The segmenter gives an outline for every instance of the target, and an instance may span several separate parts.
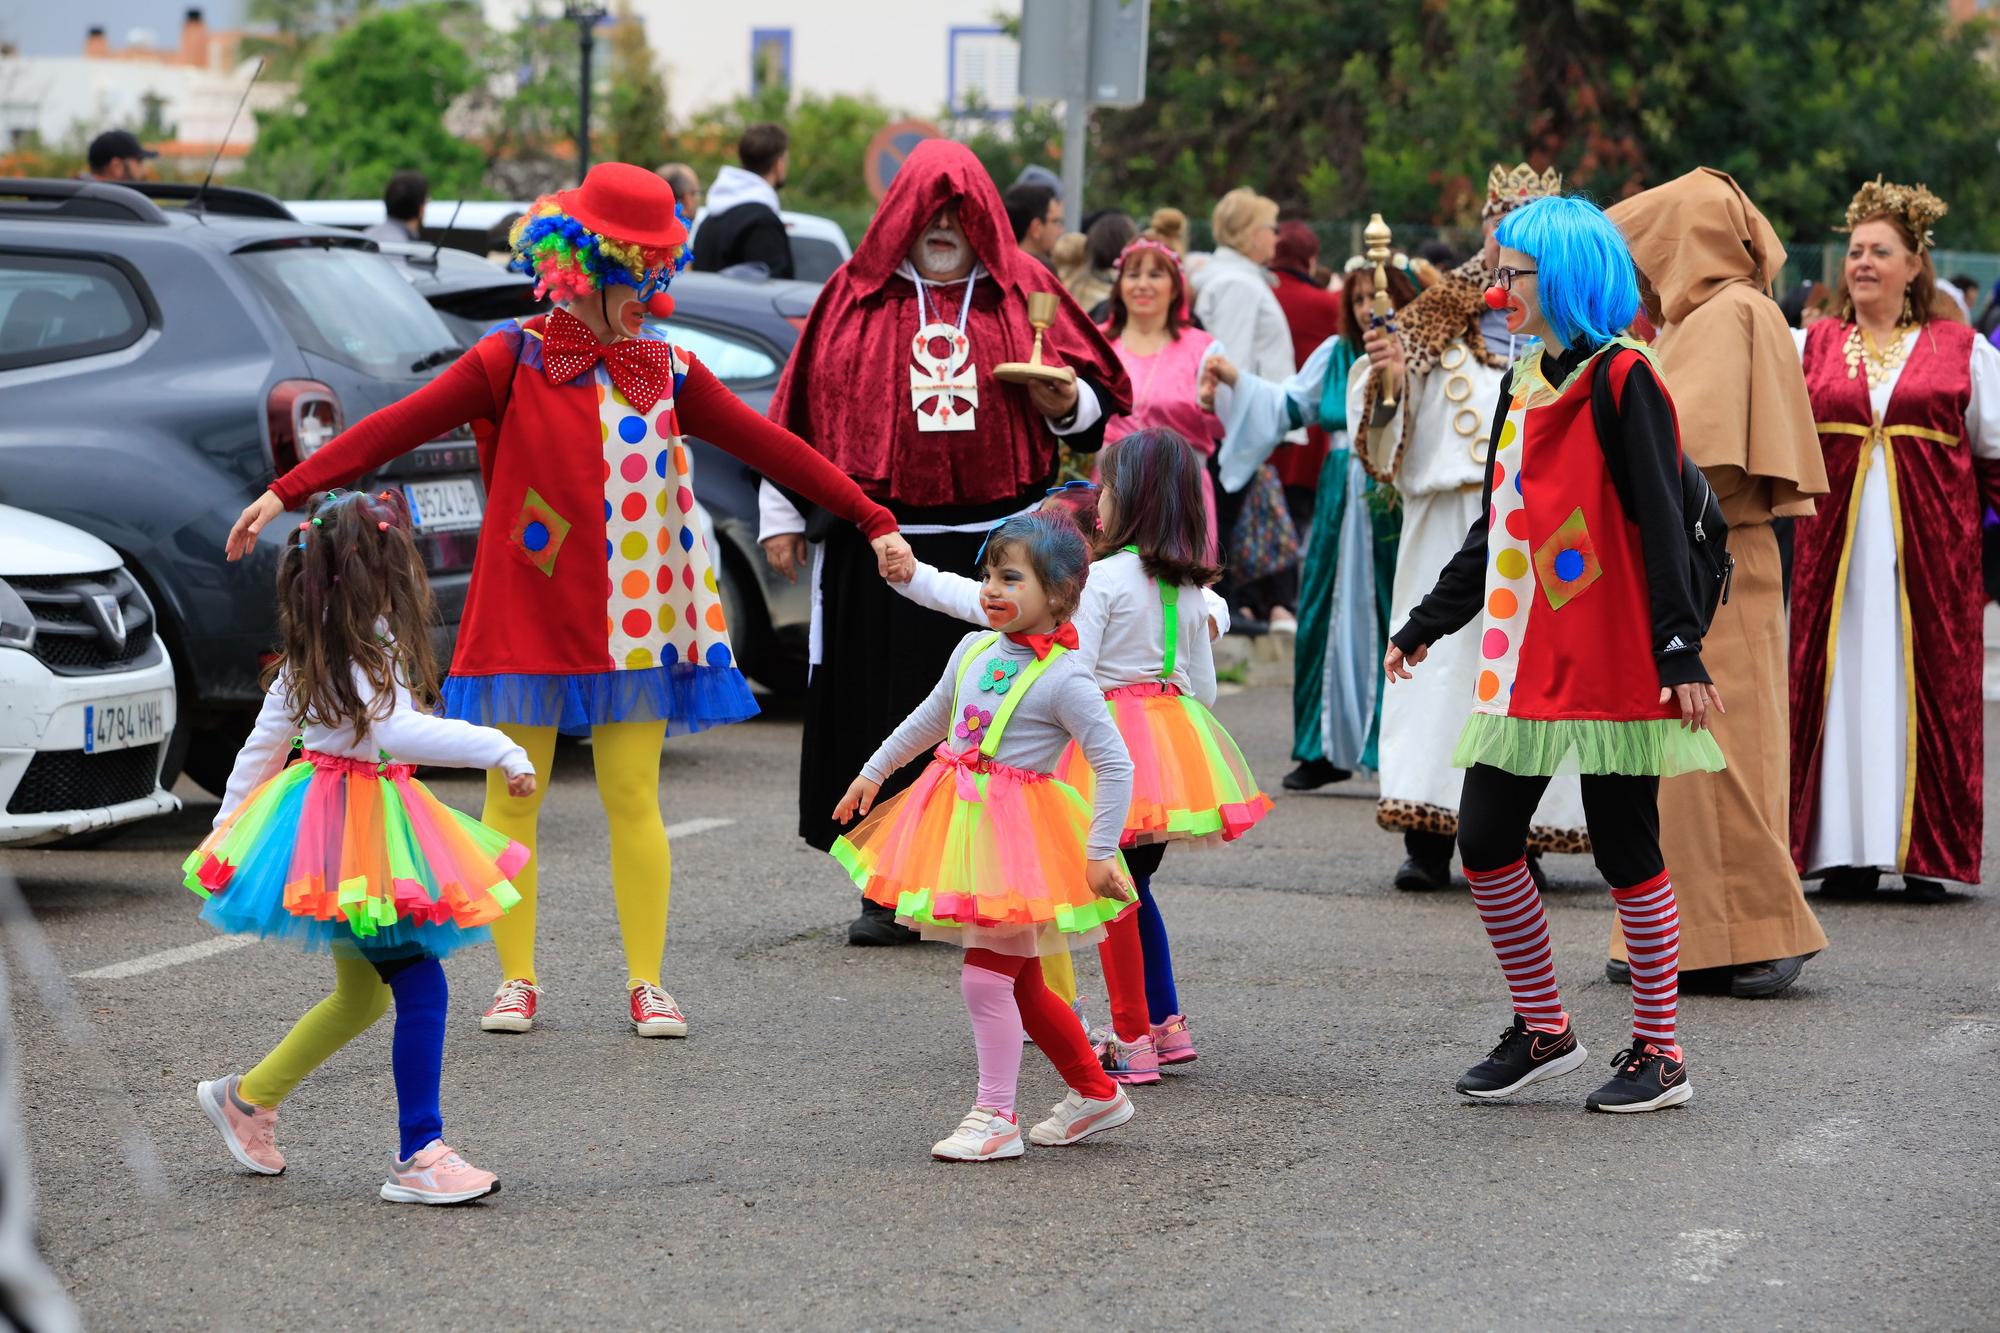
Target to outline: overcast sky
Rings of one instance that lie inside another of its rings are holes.
[[[114,49],[127,45],[133,29],[151,30],[153,46],[177,47],[181,22],[191,0],[81,0],[79,4],[0,3],[0,40],[15,44],[25,55],[80,55],[88,27],[103,26]],[[244,0],[198,0],[210,27],[225,28],[241,25]]]

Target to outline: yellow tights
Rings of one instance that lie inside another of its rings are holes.
[[[671,880],[671,855],[661,813],[659,777],[666,723],[660,721],[603,724],[592,728],[591,742],[597,786],[609,827],[613,892],[627,961],[628,983],[660,984]],[[532,857],[512,881],[522,901],[491,927],[504,979],[536,980],[534,953],[539,872],[536,836],[539,809],[550,780],[557,735],[556,728],[506,725],[499,728],[528,751],[539,779],[535,794],[522,798],[509,794],[504,773],[488,772],[483,823],[529,848]]]
[[[1045,984],[1057,997],[1074,1008],[1077,998],[1077,989],[1071,954],[1065,950],[1061,952],[1042,956],[1039,960]]]
[[[371,963],[352,950],[335,949],[333,955],[336,983],[334,991],[301,1018],[282,1041],[261,1062],[243,1076],[237,1092],[253,1106],[273,1108],[279,1105],[309,1073],[378,1020],[387,1009],[393,992]]]

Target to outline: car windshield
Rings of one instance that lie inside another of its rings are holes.
[[[310,245],[252,250],[238,255],[302,349],[379,378],[406,379],[420,372],[413,369],[441,350],[463,344],[387,258],[359,248]]]

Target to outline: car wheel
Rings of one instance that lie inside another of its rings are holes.
[[[772,628],[768,609],[763,602],[761,587],[742,554],[726,541],[718,543],[721,555],[718,588],[740,670],[774,694],[790,696],[804,692],[805,664],[799,655],[787,652]]]
[[[182,770],[185,776],[219,799],[224,793],[238,753],[248,733],[245,727],[225,724],[220,726],[188,727],[190,737]]]

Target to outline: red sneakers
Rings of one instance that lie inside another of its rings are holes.
[[[479,1020],[482,1030],[489,1032],[524,1033],[532,1028],[541,989],[533,983],[522,979],[512,979],[502,983],[496,992],[492,1003]]]
[[[637,1034],[643,1037],[685,1038],[688,1032],[687,1019],[671,995],[656,985],[642,982],[631,987],[629,995],[631,1022]]]

